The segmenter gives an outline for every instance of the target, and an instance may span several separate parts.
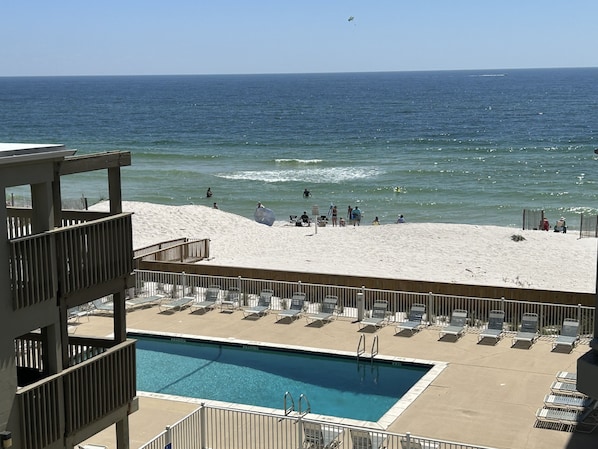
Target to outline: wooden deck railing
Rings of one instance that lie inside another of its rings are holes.
[[[17,399],[19,406],[22,427],[21,441],[23,449],[40,449],[57,441],[118,410],[132,401],[136,394],[135,343],[132,339],[104,350],[101,354],[82,362],[55,375],[50,376],[17,391]],[[64,419],[60,415],[62,402],[64,406]],[[61,422],[65,423],[61,430]]]
[[[132,248],[132,229],[131,214],[120,214],[97,220],[51,231],[56,235],[56,247],[59,263],[58,273],[60,286],[60,295],[67,295],[78,290],[90,287],[131,273],[133,269]]]
[[[209,257],[210,243],[210,239],[201,239],[197,240],[185,239],[183,242],[177,241],[166,242],[152,251],[150,247],[135,251],[136,266],[141,261],[179,262],[180,263],[193,263],[205,259]]]
[[[26,237],[10,240],[10,271],[13,300],[13,309],[16,310],[52,299],[56,294],[67,295],[75,291],[91,287],[131,273],[133,269],[132,250],[132,228],[131,215],[127,213],[115,215]],[[55,284],[59,280],[60,292]]]

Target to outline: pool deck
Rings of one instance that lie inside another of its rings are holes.
[[[438,329],[427,328],[411,336],[396,335],[395,325],[389,324],[376,332],[360,331],[358,324],[346,319],[339,319],[320,327],[307,324],[305,318],[278,321],[275,312],[258,319],[245,319],[240,311],[229,312],[216,309],[203,314],[186,310],[169,313],[159,313],[158,306],[127,312],[127,328],[132,329],[227,338],[355,352],[361,335],[366,334],[366,352],[370,350],[374,335],[378,335],[380,355],[449,362],[447,366],[416,400],[386,430],[401,433],[410,432],[414,435],[499,448],[595,449],[598,445],[598,430],[593,434],[571,433],[534,427],[536,410],[542,407],[544,396],[550,392],[550,386],[559,371],[576,371],[577,358],[590,348],[586,345],[577,346],[571,353],[552,352],[550,341],[537,341],[531,349],[511,348],[511,339],[506,337],[495,345],[477,343],[477,334],[466,334],[456,342],[448,336],[439,341]],[[138,448],[185,415],[197,408],[197,404],[141,397],[139,411],[130,416],[130,448]],[[73,327],[75,336],[106,336],[112,333],[112,318],[103,316],[91,316]],[[110,428],[94,436],[87,443],[115,447],[114,429]]]

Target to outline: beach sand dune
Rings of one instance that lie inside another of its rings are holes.
[[[210,239],[210,260],[201,262],[216,265],[405,279],[581,292],[595,292],[597,239],[589,238],[579,239],[578,232],[560,233],[522,230],[515,228],[458,224],[424,223],[391,224],[376,226],[320,227],[296,227],[284,222],[277,222],[271,228],[244,217],[199,205],[171,206],[137,202],[123,202],[123,211],[133,212],[133,237],[134,249],[171,239],[181,237]],[[93,210],[108,210],[107,202],[93,206]],[[526,240],[514,241],[513,235],[521,236]]]

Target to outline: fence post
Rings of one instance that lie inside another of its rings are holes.
[[[298,416],[297,425],[297,448],[300,449],[303,447],[303,428],[302,421],[303,415],[299,414]]]
[[[428,295],[428,307],[427,305],[428,315],[427,319],[429,326],[430,324],[431,326],[433,318],[435,322],[435,317],[433,305],[433,298],[434,296],[432,292],[429,292]]]
[[[172,449],[172,437],[171,426],[169,425],[167,425],[165,429],[166,433],[165,434],[165,445],[164,449]]]
[[[242,290],[242,281],[241,276],[238,276],[237,279],[237,286],[239,293],[239,308],[243,307],[244,305],[244,293]]]
[[[411,441],[410,443],[411,436],[410,432],[407,432],[405,435],[406,445],[406,449],[411,449]]]
[[[199,411],[200,433],[200,447],[201,449],[205,449],[207,447],[206,444],[206,426],[205,407],[205,403],[201,402],[203,403],[200,403]]]
[[[363,320],[364,316],[364,306],[365,308],[364,301],[364,286],[362,286],[362,291],[356,294],[357,312],[357,320],[359,321]]]

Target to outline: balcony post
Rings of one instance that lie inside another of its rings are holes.
[[[121,176],[120,167],[109,167],[108,170],[109,198],[110,206],[110,210],[111,214],[117,214],[122,213],[122,203],[121,180]]]
[[[129,421],[128,415],[121,420],[116,422],[116,437],[117,449],[129,449],[130,445],[129,438]]]
[[[33,214],[32,219],[32,234],[39,233],[50,230],[54,225],[54,212],[52,182],[43,182],[45,183],[32,184],[31,187],[32,209]]]
[[[117,343],[121,343],[125,341],[127,337],[126,334],[126,321],[125,298],[125,291],[121,291],[113,294],[114,312],[114,319],[113,323],[114,327],[113,331],[114,333],[114,339]]]

